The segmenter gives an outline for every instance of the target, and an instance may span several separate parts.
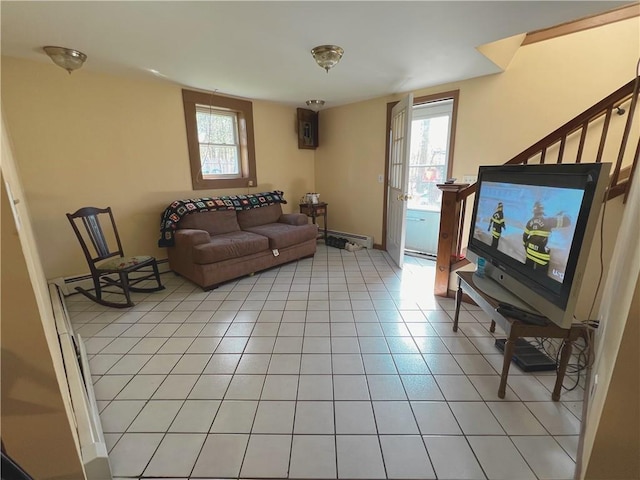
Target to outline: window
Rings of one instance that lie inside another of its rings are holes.
[[[236,188],[257,185],[253,124],[252,103],[249,101],[215,95],[210,93],[183,90],[183,98],[193,190],[207,189]]]

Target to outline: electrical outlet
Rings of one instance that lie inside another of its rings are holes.
[[[477,180],[477,175],[464,175],[462,181],[462,183],[466,183],[471,184],[475,183]]]
[[[251,187],[255,186],[254,185],[254,184],[253,180],[249,180],[248,182],[248,186]]]
[[[382,174],[379,174],[378,177],[378,183],[382,184],[384,182],[384,178]]]

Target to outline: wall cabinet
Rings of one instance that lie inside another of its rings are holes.
[[[319,113],[307,109],[297,108],[297,122],[298,144],[298,149],[316,149],[319,145],[319,140],[318,135],[319,127],[318,123],[319,117]]]

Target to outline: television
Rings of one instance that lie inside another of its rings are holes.
[[[467,249],[467,258],[476,264],[479,257],[485,260],[484,275],[474,274],[474,282],[477,288],[502,303],[508,303],[526,311],[543,315],[562,328],[569,328],[574,320],[574,312],[590,249],[608,181],[609,163],[586,164],[552,164],[479,166],[476,194]]]

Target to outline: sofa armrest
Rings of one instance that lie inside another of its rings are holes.
[[[202,230],[190,229],[180,229],[175,232],[175,245],[179,247],[180,246],[194,246],[210,242],[210,234],[206,231]]]
[[[279,217],[278,222],[296,226],[306,225],[308,222],[308,218],[305,214],[293,213],[291,214],[283,214]]]

